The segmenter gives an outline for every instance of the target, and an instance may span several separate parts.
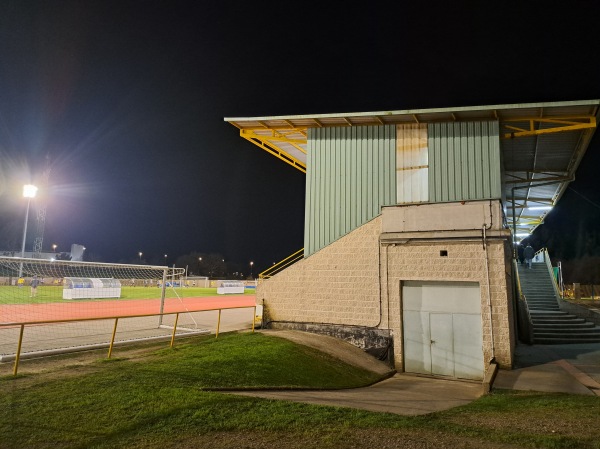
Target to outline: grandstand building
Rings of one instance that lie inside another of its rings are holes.
[[[240,136],[306,174],[305,229],[303,259],[272,276],[264,275],[257,288],[257,302],[263,305],[265,325],[327,334],[345,339],[393,363],[397,370],[480,380],[493,360],[503,368],[511,368],[518,336],[517,321],[518,312],[513,259],[517,242],[540,225],[572,179],[595,131],[600,100],[358,113],[224,119],[239,129]]]

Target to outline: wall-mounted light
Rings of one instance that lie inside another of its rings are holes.
[[[530,206],[532,207],[527,207],[528,210],[536,210],[540,211],[545,210],[551,210],[552,208],[552,206]]]

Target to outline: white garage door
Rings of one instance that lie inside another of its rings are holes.
[[[402,294],[404,350],[404,366],[406,372],[440,375],[469,379],[482,379],[484,374],[480,287],[478,283],[455,282],[405,281],[402,287]]]

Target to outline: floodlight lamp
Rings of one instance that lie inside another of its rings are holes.
[[[518,233],[517,232],[516,237],[526,238],[524,237],[528,237],[531,235],[528,233]]]
[[[24,185],[23,190],[23,196],[27,198],[34,198],[36,195],[38,189],[35,185],[27,184],[29,185]]]
[[[527,209],[532,210],[544,211],[545,210],[551,210],[552,208],[552,206],[548,206],[550,205],[546,206],[532,206],[527,208]]]

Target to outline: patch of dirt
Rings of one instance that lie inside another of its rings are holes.
[[[44,382],[49,377],[56,378],[58,374],[62,377],[78,376],[87,373],[96,372],[102,368],[102,362],[108,360],[108,349],[97,349],[86,351],[80,351],[71,353],[28,359],[20,359],[18,370],[18,377],[14,380],[20,385],[33,385]],[[127,360],[142,361],[153,354],[157,350],[167,347],[168,343],[162,342],[148,342],[127,346],[120,346],[113,349],[111,360]],[[0,362],[0,377],[12,377],[14,361]]]
[[[526,416],[518,412],[486,414],[486,413],[476,414],[478,415],[470,414],[467,423],[462,417],[449,417],[448,421],[467,427],[474,428],[496,429],[505,431],[509,428],[512,432],[536,435],[552,435],[570,437],[579,437],[582,435],[592,436],[595,431],[600,439],[600,431],[591,430],[597,428],[597,419],[586,418],[572,419],[565,420],[564,416],[555,416],[542,411],[536,416],[530,411]]]
[[[266,335],[271,335],[289,340],[299,344],[311,347],[343,361],[349,364],[378,374],[382,376],[392,375],[395,371],[383,362],[375,358],[359,348],[349,343],[339,339],[323,335],[300,331],[288,330],[261,330]]]
[[[348,428],[341,432],[331,433],[255,431],[251,430],[240,432],[217,432],[204,435],[190,436],[183,439],[177,439],[166,445],[162,446],[163,449],[194,449],[202,447],[209,447],[213,449],[271,449],[275,448],[298,449],[324,449],[328,448],[345,449],[403,449],[460,449],[479,449],[483,447],[493,449],[503,449],[516,448],[521,446],[492,443],[468,437],[461,437],[433,431],[425,432],[419,432],[402,429],[358,429]]]

